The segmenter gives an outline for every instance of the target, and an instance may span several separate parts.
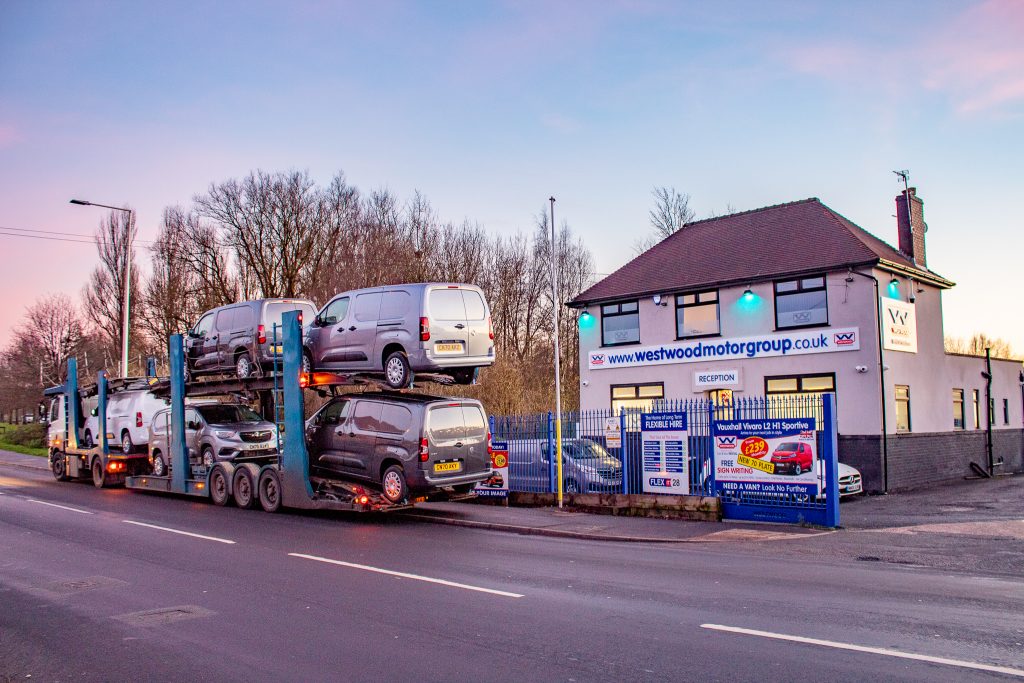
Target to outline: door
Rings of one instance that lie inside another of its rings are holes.
[[[319,314],[309,332],[309,346],[313,359],[313,363],[316,368],[335,368],[346,359],[346,326],[345,321],[349,311],[350,298],[346,296],[331,301]]]
[[[466,313],[467,346],[466,355],[472,357],[487,357],[493,346],[493,341],[490,337],[490,326],[488,318],[488,311],[482,294],[474,289],[461,289]]]
[[[353,476],[370,479],[377,482],[380,473],[369,467],[374,457],[378,432],[381,431],[381,417],[383,406],[381,402],[366,400],[358,400],[354,402],[349,419],[342,425],[342,434],[339,438],[341,442],[342,465],[343,471]]]
[[[234,350],[240,345],[248,348],[248,342],[245,335],[246,324],[254,319],[251,308],[247,306],[237,306],[217,312],[215,322],[216,360],[214,361],[219,368],[228,368],[234,366]]]
[[[442,364],[445,358],[461,358],[467,355],[469,332],[464,299],[462,289],[452,286],[443,288],[434,288],[429,291],[427,300],[430,332],[430,339],[427,343],[435,360]]]
[[[346,332],[346,339],[349,359],[345,361],[347,366],[356,369],[364,369],[383,370],[382,359],[375,357],[374,353],[377,335],[377,326],[382,298],[382,292],[376,291],[359,294],[354,299],[351,313],[348,317]]]
[[[215,342],[212,338],[214,334],[214,325],[215,313],[208,313],[202,317],[193,329],[193,335],[190,339],[188,351],[188,360],[192,368],[197,369],[211,368],[215,361]]]
[[[196,441],[197,434],[202,427],[201,419],[197,411],[192,408],[186,408],[185,413],[185,445],[187,454],[190,462],[201,463],[201,457],[200,446]],[[167,437],[170,441],[170,432]]]
[[[309,440],[310,462],[312,467],[330,474],[340,474],[345,472],[343,465],[346,431],[351,402],[343,399],[331,403],[322,410],[318,417],[318,422]]]

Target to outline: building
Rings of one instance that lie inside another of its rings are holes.
[[[658,400],[706,396],[724,405],[741,396],[836,393],[841,460],[860,469],[868,491],[899,490],[970,476],[973,463],[997,473],[1021,471],[1024,442],[1024,376],[1020,362],[945,353],[941,294],[955,284],[927,267],[923,202],[912,188],[896,197],[899,249],[892,247],[813,198],[691,223],[580,294],[569,305],[579,311],[581,409],[652,408]]]

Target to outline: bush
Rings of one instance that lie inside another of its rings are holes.
[[[32,424],[9,426],[4,434],[0,435],[0,439],[8,443],[30,447],[39,448],[46,448],[47,431],[45,426],[41,424],[36,423]]]

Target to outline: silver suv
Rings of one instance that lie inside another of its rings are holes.
[[[418,283],[382,287],[344,292],[331,299],[305,328],[303,368],[306,372],[317,370],[376,373],[383,373],[390,388],[405,388],[413,381],[413,372],[449,374],[459,385],[474,383],[479,368],[493,365],[495,354],[489,309],[481,288],[468,284]]]
[[[563,439],[562,445],[563,461],[564,493],[613,493],[622,492],[623,482],[622,462],[610,453],[600,444],[587,439]],[[515,491],[540,492],[550,492],[554,490],[551,473],[552,469],[548,449],[554,446],[546,439],[508,440],[509,473],[510,485]]]
[[[209,468],[218,461],[273,455],[277,454],[277,430],[275,424],[265,420],[247,406],[240,404],[214,402],[188,405],[185,410],[185,441],[191,463],[204,465]],[[153,476],[165,476],[169,473],[170,408],[157,412],[150,425],[149,452]]]

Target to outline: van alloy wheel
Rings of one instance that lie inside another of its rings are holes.
[[[210,447],[205,447],[202,452],[202,461],[204,466],[211,468],[214,464],[216,460],[213,452]]]
[[[153,456],[152,471],[153,476],[162,477],[166,475],[166,464],[163,456],[160,452]]]
[[[385,378],[389,387],[396,389],[405,388],[408,386],[411,373],[407,358],[404,353],[396,351],[389,355],[385,364]]]
[[[122,452],[127,455],[131,453],[134,447],[130,434],[131,433],[125,432],[122,437],[121,445],[122,447]]]
[[[246,379],[250,377],[252,373],[252,363],[247,353],[241,353],[236,360],[236,376],[241,379]]]
[[[407,486],[402,468],[396,465],[391,465],[385,472],[382,478],[382,487],[384,495],[390,502],[395,503],[403,502],[408,494]]]

